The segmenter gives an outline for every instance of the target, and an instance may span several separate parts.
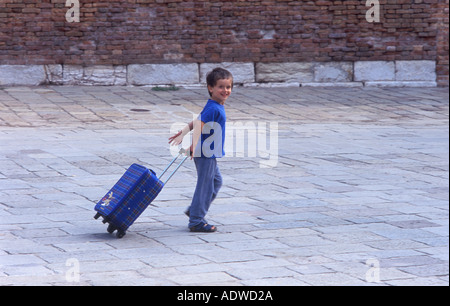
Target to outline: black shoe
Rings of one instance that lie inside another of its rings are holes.
[[[196,226],[190,228],[190,231],[193,232],[203,232],[210,233],[215,232],[217,231],[217,227],[206,223],[204,224],[200,224]]]

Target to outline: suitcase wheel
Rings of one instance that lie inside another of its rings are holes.
[[[98,213],[94,216],[94,219],[98,219],[101,215],[102,214]]]
[[[108,233],[112,234],[116,229],[113,225],[109,224],[107,230]]]
[[[116,234],[116,237],[120,239],[121,238],[123,238],[126,234],[126,232],[119,230],[118,230]]]
[[[107,232],[111,234],[116,230],[117,230],[116,236],[117,238],[121,238],[125,236],[126,232],[122,230],[118,229],[118,228],[111,224],[109,224],[107,228]]]

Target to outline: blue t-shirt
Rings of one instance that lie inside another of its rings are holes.
[[[206,105],[198,117],[198,119],[205,123],[201,136],[201,141],[199,141],[195,152],[196,152],[194,157],[200,157],[200,151],[201,153],[201,157],[214,158],[219,158],[225,156],[224,147],[225,137],[226,115],[224,106],[213,100],[209,99]]]

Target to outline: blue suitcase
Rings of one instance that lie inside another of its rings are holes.
[[[102,199],[96,204],[95,209],[98,213],[93,217],[96,219],[103,217],[103,223],[108,223],[107,232],[112,233],[117,230],[116,237],[121,238],[125,235],[127,230],[157,196],[168,181],[182,165],[187,158],[186,155],[163,184],[160,179],[179,157],[186,152],[182,149],[179,153],[166,168],[158,178],[154,171],[140,165],[136,164],[131,165],[122,177]]]

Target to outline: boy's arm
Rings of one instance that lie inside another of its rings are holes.
[[[203,128],[205,123],[204,122],[199,120],[195,120],[194,122],[193,120],[193,131],[194,129],[192,143],[190,150],[191,155],[191,159],[194,157],[200,157],[201,155],[201,153],[196,153],[195,151],[197,147],[197,145],[200,139]]]
[[[178,145],[181,143],[185,135],[189,133],[194,127],[194,121],[192,121],[176,134],[170,137],[169,140],[169,144],[174,145],[172,146]]]

